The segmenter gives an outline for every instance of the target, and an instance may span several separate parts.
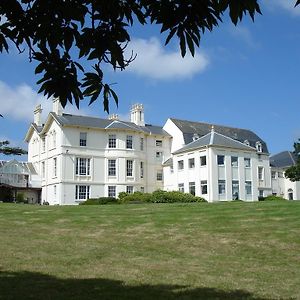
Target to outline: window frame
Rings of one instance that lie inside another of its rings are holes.
[[[225,164],[225,155],[217,155],[217,165],[220,166],[224,166]]]
[[[126,177],[133,177],[133,160],[126,160]]]
[[[89,199],[90,195],[90,185],[76,185],[75,188],[75,199],[80,201]],[[84,190],[86,191],[83,191]]]
[[[226,180],[218,180],[218,194],[221,195],[225,195],[226,193]]]
[[[189,169],[194,169],[195,167],[195,158],[189,158],[188,161],[188,165]]]
[[[91,165],[90,160],[91,160],[90,158],[82,157],[76,157],[75,164],[75,175],[78,176],[90,176],[91,172],[90,171]]]
[[[200,190],[202,195],[207,195],[208,193],[208,185],[207,180],[201,180],[200,183]]]
[[[108,173],[107,173],[109,177],[115,177],[116,175],[116,169],[117,163],[116,159],[108,159],[107,165],[108,167]]]
[[[244,167],[247,168],[251,168],[251,158],[245,157],[244,158]],[[250,163],[245,163],[248,162]]]
[[[131,135],[126,135],[126,149],[133,149],[133,136]]]
[[[178,168],[178,170],[184,170],[184,160],[180,160],[177,162]]]
[[[109,134],[108,137],[108,147],[109,149],[113,149],[117,148],[117,143],[116,134]]]
[[[82,147],[86,147],[87,145],[87,132],[80,132],[79,137],[79,146]]]
[[[196,192],[196,187],[195,182],[189,182],[189,193],[193,195],[194,197]]]
[[[202,155],[201,157],[200,155],[200,166],[202,167],[207,165],[207,156],[206,155]]]
[[[108,192],[108,197],[111,197],[116,198],[116,186],[114,185],[109,185],[107,190]]]

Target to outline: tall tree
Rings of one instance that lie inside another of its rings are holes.
[[[28,50],[30,61],[36,61],[38,65],[35,70],[35,74],[41,74],[41,78],[37,82],[40,86],[39,92],[43,92],[47,96],[59,97],[63,107],[68,101],[79,106],[81,100],[85,97],[90,97],[90,103],[96,102],[101,92],[103,97],[104,110],[108,112],[110,96],[118,103],[118,97],[109,84],[104,82],[103,65],[108,64],[115,70],[123,70],[134,60],[134,54],[129,57],[124,57],[124,51],[131,38],[126,28],[137,23],[144,24],[149,23],[158,24],[163,32],[167,33],[165,44],[169,43],[171,39],[178,38],[182,56],[186,56],[187,48],[193,56],[195,47],[199,47],[201,35],[207,31],[211,31],[222,22],[224,14],[228,12],[231,20],[236,26],[246,14],[254,21],[255,14],[261,13],[258,0],[113,0],[0,0],[0,52],[7,51],[14,46],[21,52]],[[83,62],[90,61],[91,70],[86,71],[83,67]],[[294,0],[298,6],[300,0]]]
[[[297,143],[296,141],[294,144],[294,154],[296,155],[297,159],[297,161],[295,165],[288,168],[285,172],[285,177],[289,178],[290,180],[294,182],[296,181],[300,181],[300,140],[299,138]]]

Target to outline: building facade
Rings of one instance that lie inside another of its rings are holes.
[[[119,120],[118,115],[112,115],[107,119],[65,114],[58,100],[53,99],[53,110],[43,125],[41,119],[42,106],[37,106],[34,112],[34,119],[24,139],[28,142],[28,159],[40,178],[41,202],[53,205],[65,205],[78,204],[86,199],[106,196],[117,197],[120,192],[132,193],[136,191],[149,192],[159,189],[184,191],[205,198],[208,202],[238,199],[246,201],[256,201],[261,197],[274,193],[274,181],[271,177],[270,159],[266,143],[250,130],[234,128],[212,124],[187,121],[169,118],[163,127],[145,124],[144,107],[140,104],[133,105],[130,112],[130,122]],[[294,199],[300,199],[300,195],[295,194]]]
[[[126,192],[131,193],[137,191],[150,192],[163,187],[163,171],[162,162],[170,157],[171,137],[162,127],[149,125],[144,123],[144,110],[142,105],[134,105],[131,110],[131,122],[120,121],[115,114],[108,119],[102,119],[90,117],[63,114],[59,101],[54,99],[53,110],[48,117],[45,124],[41,124],[41,106],[35,110],[35,121],[28,130],[26,137],[28,144],[28,159],[34,166],[41,177],[42,197],[42,202],[61,205],[72,204],[77,204],[87,199],[106,196],[117,197],[120,192]]]

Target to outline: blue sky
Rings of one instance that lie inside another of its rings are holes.
[[[137,58],[127,70],[122,72],[115,72],[106,67],[106,82],[116,82],[115,90],[118,94],[120,103],[118,109],[111,101],[111,113],[117,113],[124,119],[128,118],[129,109],[131,105],[137,102],[145,104],[145,122],[162,126],[169,117],[206,122],[235,127],[251,129],[267,142],[271,155],[284,150],[292,150],[293,142],[300,137],[300,95],[299,91],[300,49],[300,8],[293,8],[294,0],[265,0],[260,2],[263,15],[257,15],[254,23],[247,18],[236,27],[227,20],[211,33],[207,32],[202,37],[201,46],[194,59],[188,55],[183,60],[180,56],[177,43],[173,42],[167,47],[163,46],[165,36],[159,35],[159,28],[155,26],[137,27],[131,29],[132,40],[127,49],[137,52]],[[43,105],[45,117],[51,108],[51,101],[37,94],[38,86],[34,83],[38,80],[34,73],[34,65],[29,63],[26,54],[19,55],[15,50],[8,55],[0,54],[0,113],[6,117],[0,120],[0,140],[7,139],[11,141],[12,145],[25,147],[24,138],[33,116],[34,107],[39,103]],[[103,112],[102,100],[89,107],[86,100],[79,111],[68,104],[67,111],[84,115],[88,114],[106,118],[107,114]],[[10,159],[11,157],[0,156],[0,159]],[[26,161],[26,156],[17,158]]]

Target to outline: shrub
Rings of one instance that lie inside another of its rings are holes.
[[[16,198],[16,202],[19,203],[24,203],[25,202],[25,198],[23,193],[17,193]]]
[[[281,201],[286,200],[285,198],[278,196],[273,195],[269,195],[269,196],[262,198],[264,199],[259,201]]]
[[[179,192],[180,191],[169,191],[171,192],[161,190],[157,190],[152,193],[145,193],[137,192],[128,195],[119,200],[120,203],[146,203],[144,202],[151,203],[184,203],[201,202],[205,202],[207,201],[203,198],[194,196],[192,194]]]
[[[118,196],[118,199],[121,200],[125,197],[129,195],[129,193],[125,192],[120,192]]]
[[[112,204],[116,204],[118,203],[116,198],[112,197],[102,197],[98,198],[91,198],[79,204],[82,205],[97,205]]]

